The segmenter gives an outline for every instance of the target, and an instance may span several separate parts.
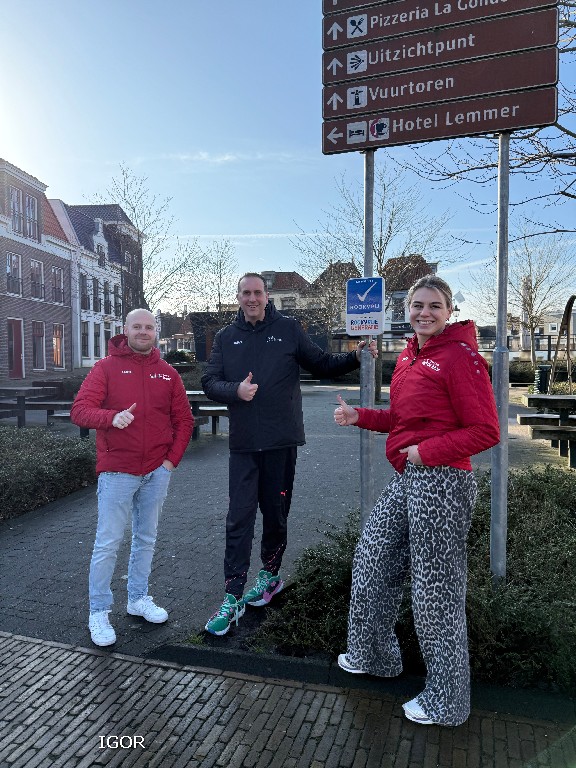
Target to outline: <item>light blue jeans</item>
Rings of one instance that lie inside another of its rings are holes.
[[[89,595],[91,612],[111,609],[113,602],[111,583],[119,547],[123,539],[128,520],[132,517],[132,537],[128,571],[128,599],[132,602],[148,594],[148,583],[156,539],[158,520],[168,489],[171,473],[161,465],[154,471],[142,476],[123,473],[105,472],[100,474],[98,480],[98,522],[89,575]]]

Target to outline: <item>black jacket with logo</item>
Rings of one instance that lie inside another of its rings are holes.
[[[269,450],[305,444],[300,384],[300,366],[317,377],[326,378],[342,375],[359,367],[355,352],[336,354],[328,354],[312,341],[296,319],[281,315],[273,305],[267,304],[264,320],[253,325],[245,320],[243,310],[239,310],[236,321],[217,332],[206,371],[202,378],[203,389],[212,400],[227,404],[229,408],[230,450],[237,452]],[[237,394],[238,387],[251,371],[253,375],[252,382],[259,385],[253,401],[242,401]]]

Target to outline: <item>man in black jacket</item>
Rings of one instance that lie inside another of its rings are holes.
[[[236,320],[216,335],[206,372],[202,378],[202,387],[211,400],[228,404],[229,411],[229,506],[226,525],[226,545],[224,569],[226,595],[223,603],[206,625],[206,630],[216,635],[227,634],[231,623],[243,615],[246,604],[264,607],[285,585],[279,575],[282,558],[287,542],[287,519],[291,500],[298,446],[305,443],[300,384],[300,366],[318,377],[325,378],[344,374],[359,367],[360,352],[367,343],[361,340],[355,352],[340,354],[327,354],[311,340],[297,320],[282,315],[269,303],[264,277],[255,273],[248,273],[239,280],[237,297],[240,307]],[[259,505],[263,518],[263,531],[261,545],[262,568],[253,587],[243,596],[249,566],[256,513]],[[368,348],[373,357],[377,356],[374,340]]]

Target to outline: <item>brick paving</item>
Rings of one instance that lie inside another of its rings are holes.
[[[355,689],[254,677],[243,674],[142,658],[164,645],[178,642],[200,629],[213,606],[220,601],[228,450],[226,437],[207,435],[191,446],[173,481],[160,528],[151,592],[171,611],[168,624],[155,627],[124,613],[127,542],[121,551],[113,587],[118,601],[111,616],[119,638],[113,652],[88,648],[86,580],[96,520],[96,501],[93,487],[16,519],[0,523],[0,768],[71,766],[167,766],[226,766],[306,768],[393,766],[411,768],[538,768],[576,768],[576,718],[536,719],[475,709],[467,724],[455,729],[417,726],[404,719],[400,705],[407,697],[391,691]],[[308,444],[300,449],[288,547],[283,572],[290,579],[295,559],[305,546],[321,539],[328,524],[340,525],[348,510],[358,506],[358,432],[338,429],[331,420],[337,390],[333,388],[314,388],[303,398]],[[531,442],[511,421],[510,466],[560,461],[544,441]],[[377,485],[384,485],[390,470],[383,457],[384,438],[375,437]],[[489,454],[479,456],[475,466],[489,467]],[[555,718],[558,709],[537,716]],[[253,573],[260,566],[254,556]]]
[[[186,768],[218,766],[256,768],[493,768],[573,768],[576,764],[576,728],[568,725],[475,710],[466,724],[457,728],[422,727],[405,720],[399,700],[393,695],[287,681],[278,681],[219,670],[203,669],[0,633],[0,768],[89,768],[99,766]]]

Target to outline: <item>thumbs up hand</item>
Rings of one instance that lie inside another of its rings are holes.
[[[248,402],[252,400],[257,392],[258,386],[257,384],[252,384],[252,372],[249,372],[248,376],[239,384],[237,391],[238,397],[243,400]]]
[[[136,403],[133,403],[129,408],[119,412],[114,416],[112,423],[113,426],[119,429],[123,429],[127,427],[131,424],[134,419],[133,411],[136,407]]]
[[[334,421],[341,426],[350,426],[357,423],[359,416],[358,411],[347,404],[340,395],[336,395],[340,404],[334,411]]]

